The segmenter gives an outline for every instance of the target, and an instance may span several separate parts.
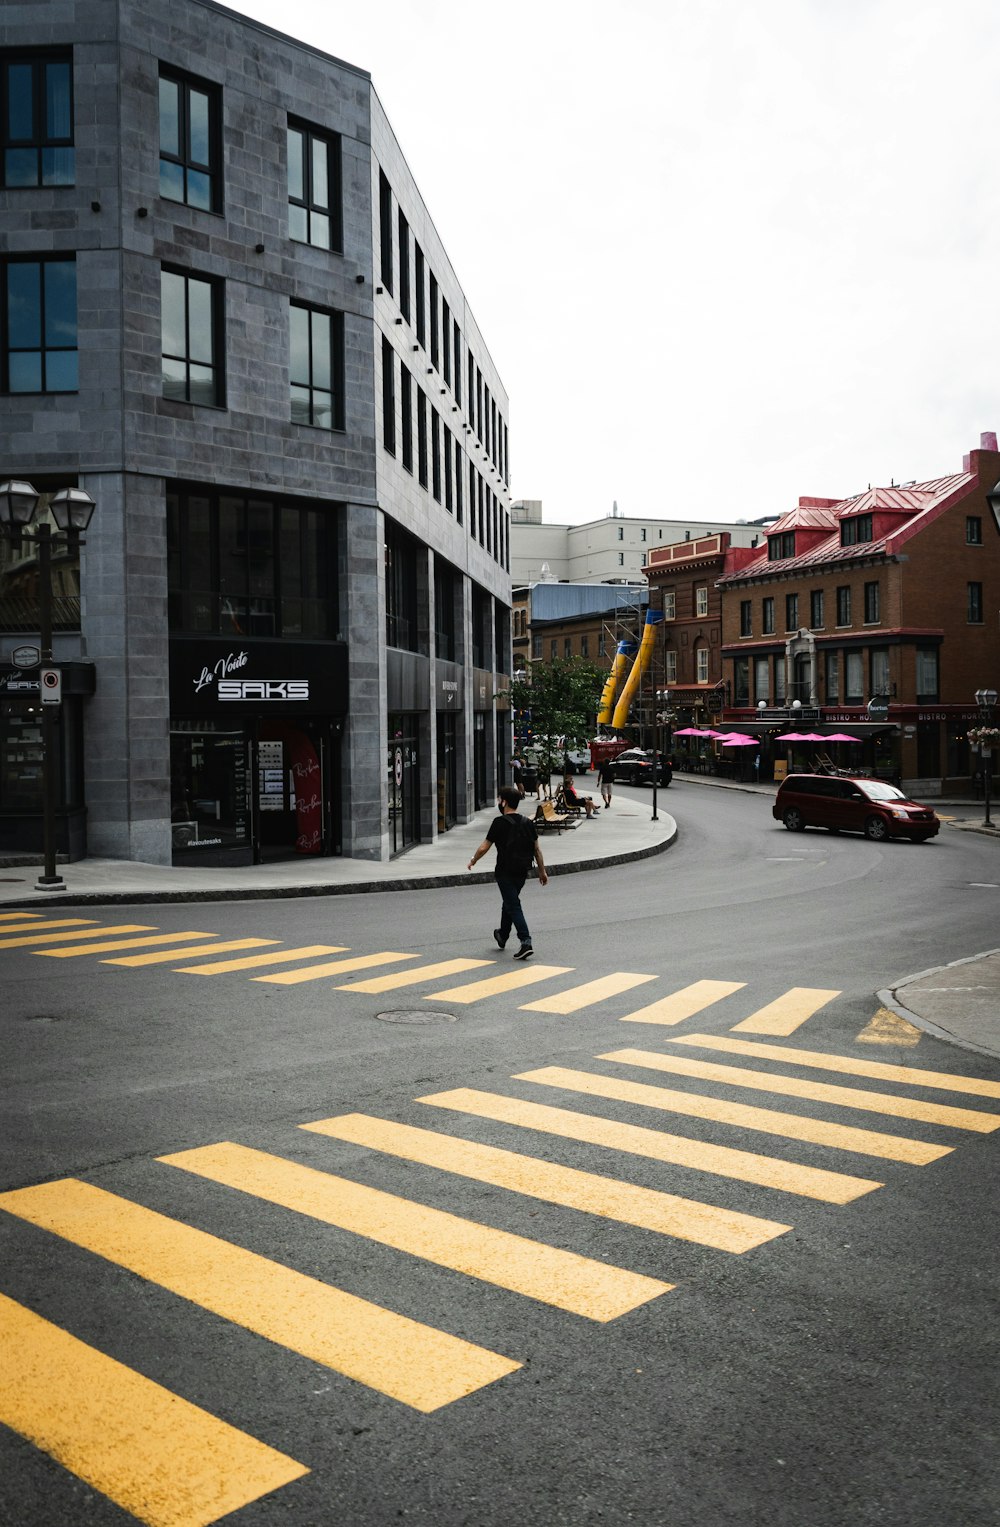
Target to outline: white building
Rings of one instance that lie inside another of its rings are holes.
[[[541,500],[520,500],[511,504],[510,549],[511,580],[514,586],[548,581],[576,583],[642,582],[645,562],[651,548],[728,531],[733,546],[755,546],[762,540],[765,521],[733,523],[723,519],[710,520],[623,516],[615,505],[609,516],[577,525],[543,524]]]

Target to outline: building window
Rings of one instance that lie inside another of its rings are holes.
[[[863,698],[863,652],[847,652],[845,662],[845,690],[844,699],[846,704],[859,704]]]
[[[607,639],[603,629],[602,629],[598,637],[598,643],[597,652],[599,657],[605,657],[607,654]]]
[[[786,560],[795,557],[795,532],[785,532],[768,537],[768,561]]]
[[[10,260],[2,266],[3,293],[0,338],[2,345],[2,389],[9,394],[76,392],[78,385],[76,263],[73,257],[38,260]]]
[[[624,540],[624,527],[620,525],[617,529],[617,538],[620,542]]]
[[[456,403],[461,406],[462,400],[462,365],[461,332],[458,322],[454,320],[453,327],[454,374],[454,392]]]
[[[572,639],[568,637],[564,639],[564,658],[569,659],[572,657]]]
[[[330,429],[344,429],[343,385],[343,315],[292,303],[290,307],[290,349],[289,370],[292,423],[310,425]]]
[[[382,283],[388,292],[393,293],[393,250],[392,227],[392,196],[391,187],[384,173],[380,168],[379,175],[380,252],[380,276]]]
[[[979,516],[966,516],[966,543],[970,545],[982,545],[982,518]]]
[[[865,582],[864,589],[864,620],[866,624],[874,624],[880,621],[880,587],[877,581]]]
[[[870,513],[842,519],[840,527],[840,543],[843,547],[854,545],[871,543],[873,536],[873,518]]]
[[[326,509],[304,508],[263,498],[204,490],[167,489],[168,617],[170,631],[224,635],[334,639],[338,635],[337,518]]]
[[[707,647],[701,646],[695,649],[696,671],[695,677],[698,684],[706,684],[709,680],[709,652]]]
[[[383,335],[382,340],[382,398],[383,420],[383,447],[390,455],[395,455],[396,447],[395,408],[395,355],[390,341]]]
[[[666,649],[663,654],[664,666],[664,683],[668,686],[675,685],[677,681],[677,654],[675,650],[671,649]]]
[[[408,471],[412,472],[413,468],[412,403],[412,377],[406,366],[401,364],[400,373],[401,417],[401,441],[402,465]]]
[[[164,198],[209,211],[219,211],[221,204],[221,172],[220,93],[217,87],[191,77],[162,72],[159,81],[160,193]]]
[[[163,397],[202,405],[221,406],[223,399],[221,356],[222,286],[214,281],[162,268],[161,278],[162,381]]]
[[[618,566],[623,567],[625,562],[625,558],[624,553],[618,553]]]
[[[734,704],[745,706],[749,704],[749,662],[747,658],[737,658],[734,663]],[[708,676],[708,656],[707,649],[697,649],[696,654],[699,682],[707,682]],[[704,657],[704,678],[701,677],[702,663],[701,658]]]
[[[463,467],[460,440],[456,437],[454,443],[455,495],[456,520],[460,526],[463,522]]]
[[[810,629],[822,629],[824,625],[824,592],[820,590],[813,590],[810,595]]]
[[[456,661],[456,607],[458,595],[458,582],[455,572],[438,558],[435,558],[434,580],[435,590],[435,656],[450,662]]]
[[[740,603],[740,635],[744,637],[753,635],[752,618],[752,600],[742,600]]]
[[[440,365],[439,342],[439,325],[440,321],[439,304],[439,291],[438,282],[431,271],[429,277],[430,335],[430,354],[431,364],[437,369]]]
[[[694,591],[695,613],[696,617],[707,617],[708,613],[708,586],[697,586]]]
[[[754,660],[754,698],[756,702],[769,701],[770,689],[770,660],[766,657],[759,657]]]
[[[417,387],[417,432],[418,454],[418,480],[420,485],[426,489],[428,485],[428,452],[427,429],[427,402],[426,397],[422,389]]]
[[[797,630],[799,623],[798,594],[788,594],[785,599],[785,631]]]
[[[432,493],[435,500],[441,502],[442,492],[441,461],[440,419],[437,409],[431,406],[430,410],[431,426],[431,477]]]
[[[840,687],[839,682],[839,654],[835,652],[827,652],[825,656],[825,699],[828,706],[839,702]]]
[[[425,549],[387,518],[385,526],[385,586],[386,642],[388,646],[415,652],[419,650],[418,602],[418,567],[421,560],[426,561]]]
[[[874,696],[890,696],[890,676],[889,653],[885,648],[870,650],[870,693]]]
[[[342,246],[341,219],[341,149],[339,136],[322,135],[308,127],[290,121],[287,130],[289,221],[289,236],[292,240],[327,249],[339,250]]]
[[[73,185],[75,181],[72,69],[72,55],[68,51],[37,55],[13,54],[5,58],[0,66],[0,139],[3,149],[3,185],[8,188]]]
[[[550,642],[550,659],[555,660],[558,655],[558,643],[557,639],[552,639]]]
[[[408,323],[411,316],[410,293],[410,270],[409,229],[407,220],[401,208],[398,212],[399,299],[400,312]]]
[[[663,612],[665,620],[674,620],[676,617],[676,596],[675,591],[665,591],[663,593]]]
[[[967,587],[967,622],[971,624],[979,624],[983,622],[983,586],[981,582],[968,582]]]
[[[443,439],[442,446],[444,469],[444,497],[445,507],[448,512],[453,512],[452,436],[447,426],[442,425]]]
[[[938,652],[937,648],[921,649],[917,648],[915,656],[915,672],[916,694],[919,701],[938,700],[939,688],[938,663]]]
[[[836,590],[836,623],[838,627],[847,627],[851,625],[851,591],[850,586],[838,586]]]
[[[450,386],[451,382],[451,321],[450,310],[446,301],[442,297],[442,317],[441,321],[442,333],[443,363],[443,378],[445,383]]]
[[[784,706],[786,698],[786,665],[784,657],[780,657],[775,660],[774,669],[774,706]]]
[[[418,243],[414,242],[414,276],[415,298],[415,317],[416,337],[418,344],[422,347],[426,347],[425,264],[422,250]]]
[[[589,638],[588,634],[582,634],[580,641],[580,656],[584,658],[589,658]]]
[[[762,634],[773,634],[775,630],[775,601],[771,595],[762,599]]]
[[[640,530],[640,539],[643,543],[647,541],[647,529],[643,526]]]

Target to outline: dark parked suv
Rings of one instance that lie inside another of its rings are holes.
[[[921,842],[939,833],[940,822],[933,810],[910,800],[897,788],[880,780],[860,777],[795,774],[786,777],[779,787],[773,809],[773,816],[793,832],[809,826],[823,827],[834,833],[844,830],[862,832],[873,841],[902,837]]]

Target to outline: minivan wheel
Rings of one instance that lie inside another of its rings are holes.
[[[783,817],[783,821],[786,828],[790,831],[802,831],[804,828],[804,823],[801,811],[797,808],[792,807],[785,810]]]
[[[872,815],[866,819],[864,827],[865,836],[869,839],[875,841],[883,841],[887,836],[887,829],[885,821],[880,816]]]

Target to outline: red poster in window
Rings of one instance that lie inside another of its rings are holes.
[[[305,855],[320,854],[322,850],[322,802],[320,765],[314,745],[305,733],[294,729],[287,739],[290,755],[290,763],[294,782],[297,835],[296,840],[296,852]]]

